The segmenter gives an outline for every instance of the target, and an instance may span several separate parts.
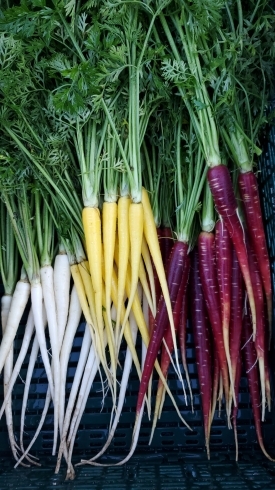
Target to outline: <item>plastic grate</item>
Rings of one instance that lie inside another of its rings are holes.
[[[205,460],[203,455],[188,454],[183,457],[180,453],[172,459],[169,455],[157,455],[145,457],[135,455],[127,465],[117,468],[103,468],[79,467],[74,481],[65,481],[65,472],[63,471],[58,475],[53,475],[54,463],[51,459],[43,461],[43,468],[37,468],[13,470],[9,461],[0,459],[0,490],[17,490],[37,489],[49,490],[54,489],[59,490],[63,489],[86,490],[90,487],[94,490],[149,490],[201,490],[253,490],[275,488],[275,472],[272,463],[263,461],[260,453],[250,454],[242,453],[239,463],[233,462],[234,454],[221,452],[212,454],[212,462]],[[17,486],[20,471],[20,487]]]

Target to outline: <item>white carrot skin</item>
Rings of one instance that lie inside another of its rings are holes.
[[[65,399],[66,377],[69,358],[72,348],[74,337],[80,321],[82,312],[81,306],[79,301],[77,292],[75,286],[73,286],[70,303],[69,315],[65,333],[63,340],[62,347],[60,355],[60,388],[59,411],[59,426],[60,434],[62,434],[63,423],[64,419],[65,403]]]
[[[100,457],[108,448],[114,436],[120,418],[124,403],[125,399],[125,394],[127,389],[128,381],[132,365],[132,355],[130,350],[127,346],[126,356],[123,368],[123,373],[121,381],[117,408],[116,415],[114,419],[113,423],[106,442],[100,452],[95,455],[94,457],[89,460],[81,460],[81,463],[77,464],[76,466],[83,464],[89,463],[89,461],[94,461]],[[136,343],[137,333],[137,325],[134,317],[132,311],[129,318],[133,342],[135,346]]]
[[[6,418],[6,422],[11,449],[14,457],[17,462],[18,460],[18,455],[17,451],[18,447],[16,443],[13,431],[12,405],[12,399],[10,395],[7,400],[5,411]],[[4,374],[3,378],[4,384],[4,397],[8,396],[7,395],[7,389],[10,378],[12,373],[13,365],[13,341],[4,366]],[[2,330],[4,335],[6,327],[11,304],[12,302],[12,295],[4,295],[1,299],[1,312]]]
[[[32,309],[30,310],[27,321],[23,339],[20,351],[13,369],[13,371],[8,384],[7,389],[2,406],[0,412],[0,421],[2,416],[9,398],[11,394],[13,387],[19,374],[24,360],[27,353],[34,330],[34,322],[33,318]]]
[[[41,283],[37,281],[31,285],[31,297],[35,328],[39,345],[40,350],[49,385],[51,391],[51,395],[54,402],[54,386],[51,368],[47,349],[46,340],[43,322],[42,307],[42,299],[43,299]]]
[[[93,365],[90,371],[84,395],[82,399],[81,404],[78,411],[77,416],[72,433],[70,438],[69,447],[69,451],[67,464],[68,466],[67,471],[67,475],[66,479],[73,479],[75,474],[73,467],[71,462],[75,439],[77,434],[77,432],[83,413],[85,410],[86,404],[90,393],[91,387],[97,372],[99,368],[99,361],[94,355],[94,360]],[[88,365],[88,360],[87,363]]]
[[[55,455],[57,442],[58,432],[59,410],[60,388],[60,371],[59,348],[58,330],[55,298],[54,293],[54,271],[51,265],[46,265],[40,269],[42,292],[46,311],[49,333],[51,346],[54,388],[54,396],[53,400],[54,406],[54,433],[52,455]],[[44,334],[44,327],[43,332]]]
[[[30,283],[25,281],[21,280],[17,282],[15,290],[13,294],[12,300],[5,330],[0,347],[0,375],[4,365],[17,332],[19,325],[21,319],[28,301],[30,293]]]
[[[64,334],[68,316],[69,309],[70,293],[70,280],[71,274],[69,262],[67,254],[61,253],[56,256],[54,266],[54,291],[56,306],[56,312],[57,318],[59,350],[61,349]]]
[[[77,394],[83,373],[86,364],[90,349],[91,343],[91,338],[90,329],[87,323],[86,325],[82,345],[78,362],[74,377],[73,383],[71,388],[63,425],[61,438],[58,455],[56,468],[54,473],[58,473],[60,466],[63,453],[66,460],[67,458],[67,448],[65,443],[70,422]]]
[[[79,412],[81,408],[83,399],[85,396],[87,386],[91,387],[90,380],[92,370],[97,358],[95,349],[92,343],[90,350],[88,358],[86,363],[84,372],[77,400],[74,413],[71,421],[69,434],[67,441],[67,445],[69,444],[71,439],[76,422]],[[97,365],[96,371],[98,368],[98,362]]]

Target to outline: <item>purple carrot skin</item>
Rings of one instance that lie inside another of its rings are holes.
[[[245,284],[252,316],[253,332],[253,337],[255,341],[256,329],[256,310],[250,274],[243,228],[238,215],[238,209],[230,176],[228,168],[222,164],[209,169],[207,175],[208,181],[216,209],[228,230],[237,255]]]
[[[251,245],[256,255],[262,281],[266,298],[268,314],[269,334],[271,338],[272,314],[272,290],[270,266],[264,229],[257,181],[256,177],[253,171],[242,173],[240,173],[238,181],[240,192],[240,194],[244,204],[244,211],[246,220],[248,227],[248,232]]]
[[[206,445],[208,460],[210,457],[209,447],[210,429],[212,420],[211,416],[212,406],[211,408],[212,387],[211,364],[212,366],[211,353],[211,333],[205,303],[199,269],[199,259],[198,250],[195,248],[192,255],[191,283],[192,305],[191,315],[197,366],[201,395],[202,410],[203,414]]]
[[[259,365],[260,380],[262,397],[262,421],[264,421],[265,415],[265,406],[266,402],[265,397],[265,364],[264,360],[265,354],[265,318],[264,297],[262,283],[259,269],[256,256],[250,245],[250,241],[248,238],[247,243],[247,247],[248,251],[250,272],[252,280],[254,295],[256,306],[257,324],[257,328],[255,342],[255,348],[257,353],[257,357]]]
[[[230,339],[229,343],[231,363],[232,365],[232,373],[234,385],[236,376],[238,360],[240,356],[241,342],[241,337],[243,317],[243,311],[244,289],[243,280],[241,272],[237,258],[235,250],[233,250],[232,260],[231,283],[231,302],[230,325],[229,329],[230,333]],[[230,393],[230,410],[231,408],[232,398]]]
[[[228,417],[228,422],[230,426],[229,399],[229,380],[226,356],[223,339],[220,302],[219,301],[219,292],[216,274],[215,257],[215,238],[213,233],[201,232],[198,239],[199,264],[199,268],[203,292],[206,304],[209,319],[214,339],[214,344],[217,351],[220,369],[222,375],[226,406],[226,410]]]
[[[229,345],[229,335],[230,315],[231,293],[232,256],[232,245],[229,233],[223,222],[220,220],[216,223],[215,230],[215,241],[216,261],[220,303],[221,307],[222,327],[224,344],[231,384],[232,389],[234,386],[234,381],[232,372],[232,368]]]
[[[217,352],[214,347],[214,349],[212,349],[213,357],[213,370],[212,397],[212,407],[211,420],[212,422],[215,414],[215,413],[218,397],[218,390],[220,375],[219,361],[218,360]]]
[[[148,385],[162,340],[165,334],[165,329],[169,326],[168,313],[163,296],[162,294],[158,303],[158,307],[154,325],[154,329],[148,346],[144,367],[140,384],[136,409],[136,418],[139,416]],[[177,296],[183,270],[186,245],[182,242],[176,242],[174,245],[169,264],[167,281],[172,306],[173,305]]]
[[[188,313],[188,290],[187,292],[188,286],[188,279],[186,284],[187,288],[185,292],[182,297],[180,317],[178,332],[179,348],[180,346],[181,356],[182,362],[185,373],[188,386],[189,390],[192,410],[193,413],[193,398],[190,380],[189,377],[187,364],[186,353],[186,332]],[[188,261],[187,265],[188,269],[187,273],[189,278],[190,266],[190,259],[189,254],[187,257]]]
[[[238,461],[238,448],[237,427],[237,420],[238,410],[239,394],[239,390],[241,375],[241,356],[239,355],[237,362],[235,377],[235,387],[234,385],[235,393],[235,397],[237,402],[236,406],[233,407],[232,414],[232,424],[234,433],[236,452],[236,461]]]
[[[262,451],[268,459],[274,462],[275,460],[271,458],[265,449],[263,440],[261,422],[260,403],[261,405],[260,396],[260,388],[258,371],[257,362],[257,356],[256,352],[252,338],[252,328],[250,319],[249,314],[246,314],[243,321],[242,338],[244,360],[245,370],[247,376],[253,415],[254,417],[255,428],[257,436],[258,442]]]

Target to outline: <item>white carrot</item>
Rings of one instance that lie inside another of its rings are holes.
[[[73,479],[75,473],[71,462],[74,445],[75,440],[77,433],[78,428],[81,421],[82,416],[85,409],[88,398],[90,393],[91,387],[97,372],[99,368],[99,361],[94,354],[94,361],[91,369],[89,375],[88,380],[84,394],[78,411],[73,430],[71,434],[69,445],[69,450],[67,464],[68,465],[67,470],[67,475],[66,479]],[[87,360],[86,369],[88,369],[87,365],[88,361]]]
[[[45,333],[44,328],[42,310],[42,301],[43,297],[41,284],[38,278],[32,282],[31,287],[31,297],[33,313],[36,333],[41,355],[49,384],[51,392],[52,399],[54,400],[54,387],[52,373],[48,353],[47,349]]]
[[[3,403],[1,407],[0,414],[0,420],[2,416],[6,406],[8,400],[11,394],[13,387],[20,372],[21,368],[29,347],[32,335],[34,331],[34,322],[33,318],[32,309],[30,310],[27,321],[20,351],[15,363],[12,374],[9,381]]]
[[[6,326],[5,330],[0,347],[0,373],[1,373],[7,357],[17,332],[19,325],[21,319],[27,304],[29,298],[30,292],[30,285],[26,278],[21,275],[21,279],[17,282],[15,290],[13,294]]]
[[[13,430],[12,404],[12,399],[10,395],[7,400],[5,411],[6,418],[6,422],[11,449],[14,457],[17,462],[18,460],[18,449],[21,450],[16,443]],[[8,317],[9,312],[12,300],[12,296],[5,294],[1,299],[1,318],[3,335],[4,335],[7,323]],[[13,365],[13,341],[11,347],[5,362],[4,371],[4,397],[6,397],[8,384],[11,376]]]
[[[128,384],[129,377],[132,365],[132,357],[131,350],[127,347],[126,355],[123,369],[123,373],[121,381],[117,408],[116,415],[113,422],[111,429],[109,433],[108,438],[102,449],[94,457],[89,460],[81,460],[81,463],[78,463],[76,466],[88,463],[97,459],[106,451],[110,444],[114,436],[121,414],[122,410],[125,400],[125,396]],[[133,313],[131,312],[129,317],[132,336],[133,342],[135,346],[137,334],[137,325]]]
[[[65,397],[66,377],[69,358],[71,351],[75,334],[79,324],[82,312],[81,306],[78,297],[77,291],[74,285],[72,290],[70,302],[69,315],[61,350],[60,359],[60,388],[59,411],[59,429],[61,434],[62,432],[63,425],[65,406]]]
[[[51,265],[44,265],[40,270],[42,291],[46,312],[49,332],[51,347],[53,372],[54,388],[53,400],[54,406],[54,433],[52,455],[55,455],[57,442],[58,432],[59,409],[60,387],[60,372],[59,349],[58,328],[57,323],[56,306],[54,294],[54,279],[53,281],[54,272]],[[42,353],[42,349],[40,345],[41,354]],[[49,383],[51,389],[52,389],[50,381]],[[43,335],[44,333],[44,327],[43,329]],[[45,365],[46,373],[47,369]]]
[[[60,466],[63,453],[66,460],[67,458],[67,454],[66,439],[69,426],[77,394],[83,373],[89,353],[91,344],[91,340],[90,327],[86,323],[85,332],[83,338],[82,345],[78,362],[74,377],[73,383],[71,387],[70,392],[68,403],[66,409],[62,432],[59,449],[56,468],[54,473],[58,473]]]
[[[31,352],[29,359],[27,372],[25,381],[24,392],[23,396],[21,413],[20,434],[20,446],[23,453],[25,452],[23,441],[24,426],[26,407],[27,409],[27,403],[30,386],[33,373],[39,350],[39,344],[37,334],[35,334],[32,347]],[[47,322],[45,309],[43,304],[42,313],[43,328],[45,328]]]
[[[56,304],[57,324],[58,328],[59,348],[60,350],[62,343],[68,316],[69,309],[70,291],[70,280],[71,274],[69,262],[68,257],[63,248],[60,248],[60,253],[56,256],[54,264],[54,292]]]

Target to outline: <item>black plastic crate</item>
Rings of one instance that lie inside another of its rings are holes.
[[[41,458],[42,467],[26,469],[21,467],[14,471],[4,417],[0,422],[0,490],[34,488],[102,489],[111,487],[115,489],[172,489],[245,489],[275,488],[275,466],[266,459],[259,450],[254,425],[246,379],[242,377],[241,381],[238,420],[239,462],[235,463],[235,451],[233,431],[227,428],[224,407],[219,418],[216,412],[211,431],[210,447],[211,461],[207,462],[204,441],[204,433],[200,403],[200,393],[191,332],[189,327],[187,341],[187,356],[189,373],[193,392],[194,414],[185,404],[182,388],[175,374],[170,369],[169,384],[183,416],[192,428],[194,432],[189,431],[180,421],[169,398],[167,396],[161,419],[158,423],[151,446],[148,446],[151,424],[146,413],[143,418],[138,446],[134,457],[124,467],[112,468],[96,468],[87,466],[76,468],[76,479],[72,482],[64,482],[66,469],[64,464],[59,475],[54,475],[55,458],[51,457],[52,440],[53,410],[51,406],[40,434],[31,451]],[[74,462],[79,461],[81,457],[90,457],[100,450],[106,439],[112,405],[111,396],[106,396],[103,408],[100,378],[98,374],[93,384],[75,443],[74,454]],[[266,138],[263,155],[260,162],[259,178],[272,271],[273,285],[275,281],[275,129],[273,126]],[[126,395],[121,419],[113,440],[106,454],[100,461],[112,463],[119,461],[129,450],[135,416],[136,398],[139,384],[137,375],[133,367]],[[47,387],[46,375],[42,364],[38,359],[31,386],[25,422],[25,448],[32,438],[38,424],[44,404]],[[22,381],[25,376],[28,360],[27,356],[22,367],[22,379],[18,379],[13,393],[14,434],[19,435],[21,400],[24,386]],[[272,413],[266,413],[266,421],[262,424],[264,442],[271,455],[275,455],[275,409],[273,401]],[[67,381],[67,394],[69,392],[80,350],[84,323],[80,323],[70,359]],[[15,353],[19,350],[23,332],[23,326],[15,343]],[[274,363],[271,354],[272,376],[274,382]],[[153,384],[153,394],[156,394],[157,376]],[[0,391],[0,404],[3,398],[2,385]],[[274,353],[274,338],[271,352]],[[121,361],[125,354],[122,350]]]

